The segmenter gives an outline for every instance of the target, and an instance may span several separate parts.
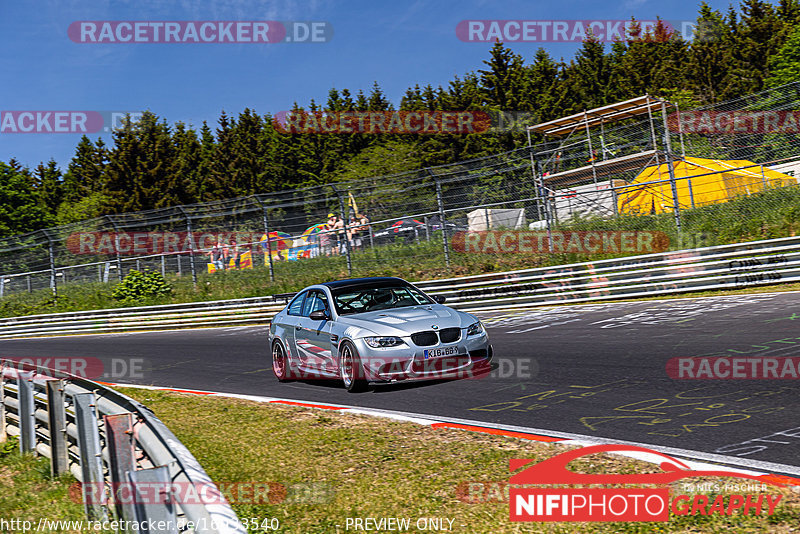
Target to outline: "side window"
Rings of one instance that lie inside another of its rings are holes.
[[[302,311],[303,306],[303,302],[305,298],[308,293],[304,292],[294,298],[288,306],[287,315],[300,316]]]
[[[308,317],[312,312],[316,311],[325,310],[327,307],[327,300],[322,292],[314,291],[310,292],[304,303],[302,315]]]

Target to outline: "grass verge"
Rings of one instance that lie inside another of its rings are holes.
[[[70,487],[76,480],[69,474],[57,479],[51,479],[49,460],[28,454],[20,455],[16,439],[11,439],[0,446],[0,532],[9,533],[23,530],[20,525],[27,520],[32,526],[31,531],[37,526],[42,518],[54,521],[60,520],[77,521],[84,519],[83,505],[70,497]],[[80,532],[74,529],[61,529],[50,526],[43,532]],[[11,524],[4,525],[2,521],[18,520],[13,529]]]
[[[266,504],[233,503],[240,517],[277,518],[282,533],[325,533],[346,532],[347,518],[408,517],[413,523],[420,518],[444,518],[452,520],[452,532],[484,533],[527,532],[787,532],[796,531],[800,510],[800,496],[788,489],[770,488],[768,493],[784,495],[773,516],[739,515],[728,516],[672,515],[668,523],[515,524],[508,521],[509,507],[507,501],[472,504],[459,500],[457,488],[467,482],[507,481],[509,458],[528,458],[540,461],[567,450],[564,446],[417,425],[343,412],[310,409],[215,397],[201,397],[171,392],[133,389],[121,390],[147,404],[194,454],[215,482],[278,483],[288,490],[286,500]],[[579,472],[602,473],[658,472],[656,466],[615,456],[601,456],[575,462],[574,469]],[[312,502],[305,502],[297,488],[311,488]],[[733,479],[716,479],[720,484],[745,482]]]
[[[509,506],[501,487],[489,484],[508,480],[508,459],[525,458],[541,461],[567,450],[564,446],[454,430],[440,429],[349,413],[260,403],[242,400],[128,388],[120,390],[147,404],[194,454],[214,481],[227,493],[239,517],[259,526],[248,532],[325,533],[347,532],[347,518],[410,518],[410,533],[419,531],[413,526],[420,517],[444,519],[452,532],[465,533],[547,532],[551,533],[738,532],[796,533],[800,509],[800,495],[791,490],[769,487],[768,494],[783,496],[773,515],[672,515],[668,523],[512,523],[508,520]],[[52,520],[82,520],[82,506],[68,496],[73,478],[50,479],[47,460],[19,454],[13,444],[0,453],[0,519],[22,519],[36,525],[43,516]],[[658,472],[656,466],[616,456],[600,455],[572,463],[573,470],[586,473],[635,473]],[[735,484],[745,480],[704,478],[683,480],[688,483]],[[272,483],[268,494],[237,490],[234,483],[242,483],[244,489]],[[484,483],[483,491],[468,490],[470,481]],[[731,492],[721,491],[709,493],[709,501]],[[682,492],[677,482],[672,496]],[[66,529],[50,532],[79,532]]]

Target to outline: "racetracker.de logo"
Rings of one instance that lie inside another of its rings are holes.
[[[103,44],[120,43],[127,44],[158,43],[181,44],[208,43],[254,43],[259,44],[289,42],[300,43],[318,43],[331,41],[333,34],[333,29],[330,23],[323,21],[75,21],[69,25],[67,32],[69,37],[73,42],[83,44]]]
[[[581,231],[554,231],[550,232],[518,231],[502,231],[458,232],[452,237],[452,246],[457,252],[491,254],[520,253],[532,254],[537,253],[576,253],[603,254],[623,252],[648,253],[666,251],[669,246],[669,237],[662,232],[640,231],[597,231],[593,232]]]
[[[800,133],[800,111],[793,110],[767,111],[731,110],[724,111],[705,110],[695,110],[669,114],[667,122],[669,129],[673,132],[691,133],[703,135],[735,134]]]
[[[123,126],[126,116],[134,123],[141,118],[142,112],[120,111],[0,111],[0,134],[32,134],[62,133],[83,134],[109,132]]]
[[[665,32],[662,37],[654,35],[658,21],[654,20],[635,21],[625,20],[462,20],[456,27],[456,35],[461,41],[487,43],[498,41],[505,42],[526,42],[551,43],[562,42],[579,43],[586,39],[589,33],[602,42],[624,41],[631,38],[641,38],[649,34],[651,39],[668,39],[676,32],[687,40],[692,38],[697,23],[690,21],[661,21]],[[633,29],[638,24],[638,32]]]
[[[492,118],[489,113],[481,111],[314,111],[295,110],[278,112],[274,119],[274,125],[279,132],[290,134],[458,134],[487,133],[492,127]]]

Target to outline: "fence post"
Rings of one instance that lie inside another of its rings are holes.
[[[188,235],[187,235],[190,251],[190,267],[192,278],[193,286],[196,287],[197,285],[197,275],[195,263],[194,250],[194,246],[193,231],[191,222],[191,218],[186,212],[182,206],[177,207],[184,216],[186,220],[187,229]]]
[[[107,446],[109,452],[110,466],[109,470],[112,483],[112,495],[116,504],[117,516],[127,521],[135,521],[135,513],[134,504],[128,487],[128,473],[135,470],[132,413],[122,413],[121,414],[109,415],[104,416]],[[130,529],[120,529],[120,532],[130,532]]]
[[[4,293],[5,281],[6,281],[5,276],[0,276],[0,297],[1,299],[4,295]]]
[[[344,229],[344,237],[346,258],[348,275],[352,275],[352,263],[350,245],[348,237],[349,230],[348,227],[348,223],[346,217],[343,198],[340,191],[333,185],[330,185],[337,196],[340,210],[340,216],[342,220]]]
[[[57,296],[56,278],[55,263],[54,255],[53,242],[48,233],[46,229],[43,229],[42,232],[48,240],[49,266],[50,264],[50,285],[53,296]]]
[[[115,244],[116,258],[118,274],[118,280],[121,281],[123,277],[122,276],[121,260],[119,242],[119,232],[116,223],[110,215],[105,216],[112,226],[114,230],[114,240]]]
[[[259,197],[256,194],[255,197],[261,206],[262,210],[262,219],[267,247],[266,252],[269,269],[270,282],[275,282],[274,272],[273,259],[271,253],[271,246],[269,232],[268,210]]]
[[[450,259],[450,255],[448,239],[447,237],[444,205],[442,193],[441,183],[438,177],[432,172],[430,168],[426,168],[427,172],[435,180],[437,202],[439,215],[442,228],[442,239],[446,268],[450,269],[451,264]]]
[[[56,477],[68,472],[68,454],[66,440],[66,422],[64,388],[65,384],[64,380],[48,380],[46,384],[47,389],[49,426],[51,457],[51,476]]]
[[[81,393],[73,396],[78,437],[79,452],[82,475],[82,481],[83,495],[87,517],[96,520],[104,520],[107,516],[103,505],[107,502],[104,485],[103,468],[95,395],[94,393]]]
[[[17,374],[19,410],[20,452],[22,453],[35,451],[36,445],[36,431],[35,410],[33,388],[33,372],[28,372],[18,371]]]
[[[673,199],[673,207],[676,226],[680,241],[680,236],[682,231],[681,222],[680,206],[677,189],[672,153],[671,143],[666,112],[666,103],[661,101],[661,111],[664,129],[664,134],[666,158],[668,168]]]
[[[0,364],[0,443],[4,443],[7,439],[6,422],[4,398],[5,383],[4,374],[6,365],[4,362]]]

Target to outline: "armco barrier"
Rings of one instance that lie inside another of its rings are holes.
[[[4,441],[7,435],[18,436],[21,452],[34,452],[51,459],[51,471],[56,476],[70,471],[83,485],[82,497],[88,519],[96,521],[126,521],[127,533],[140,534],[136,526],[146,521],[163,521],[168,528],[157,531],[170,533],[185,532],[229,534],[246,532],[232,509],[223,498],[189,502],[178,500],[171,492],[175,484],[203,488],[207,494],[220,495],[219,490],[193,456],[165,425],[144,405],[103,385],[59,371],[25,365],[20,362],[0,359],[0,441]],[[131,499],[130,492],[142,488],[160,497]]]
[[[414,283],[430,294],[447,296],[447,305],[467,311],[481,311],[663,295],[695,291],[732,289],[800,280],[800,236],[675,251],[564,265],[418,282]],[[265,324],[283,307],[290,294],[265,297],[161,306],[99,310],[0,319],[0,339],[84,333],[101,333],[211,326],[235,326]]]
[[[785,282],[800,281],[800,237],[783,238],[627,257],[613,259],[421,282],[415,284],[427,292],[447,296],[447,304],[459,309],[476,311],[598,301],[720,289],[732,289]]]
[[[8,338],[93,333],[104,333],[214,326],[240,326],[258,324],[266,324],[286,303],[285,296],[276,296],[143,307],[108,309],[52,314],[23,316],[0,319],[0,338]]]

